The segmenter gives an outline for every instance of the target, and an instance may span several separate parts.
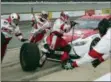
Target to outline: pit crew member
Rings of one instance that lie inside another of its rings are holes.
[[[52,52],[57,49],[60,48],[62,49],[63,53],[61,53],[61,59],[60,57],[61,60],[62,65],[65,61],[69,59],[69,55],[68,54],[71,48],[69,44],[68,46],[68,42],[65,41],[62,36],[63,36],[63,34],[70,31],[70,30],[76,23],[72,21],[70,21],[69,16],[67,12],[62,11],[60,14],[60,18],[56,19],[53,26],[51,33],[48,37],[49,38],[48,43],[49,47],[50,46],[49,50]]]
[[[47,30],[48,32],[51,27],[51,23],[48,19],[48,12],[44,11],[41,11],[41,13],[33,16],[32,21],[32,29],[29,40],[31,43],[38,43],[42,41],[44,37],[47,32]]]
[[[103,19],[102,22],[101,20],[98,26],[98,29],[100,34],[102,38],[101,39],[94,48],[83,56],[84,57],[73,61],[69,60],[64,66],[64,69],[71,69],[82,65],[83,64],[90,63],[88,62],[93,62],[93,66],[95,67],[99,65],[99,64],[107,59],[111,56],[111,42],[110,44],[111,40],[111,27],[109,21],[107,19]]]
[[[2,61],[5,55],[5,54],[7,47],[7,46],[12,38],[13,34],[22,42],[26,41],[28,40],[24,38],[21,31],[20,31],[18,23],[19,23],[20,19],[20,18],[19,14],[15,13],[14,13],[10,14],[10,15],[8,19],[1,19],[1,37],[2,41],[1,50],[1,61]]]

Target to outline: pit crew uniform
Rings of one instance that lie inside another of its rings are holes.
[[[36,15],[34,20],[34,16],[32,19],[32,27],[33,25],[32,30],[30,36],[29,41],[33,43],[38,43],[42,41],[45,35],[49,30],[51,27],[51,22],[50,21],[46,19],[47,20],[43,21],[40,19],[42,18],[41,15]]]
[[[97,59],[101,62],[100,63],[104,61],[110,57],[111,57],[111,28],[109,28],[106,33],[97,44],[89,53],[85,54],[82,58],[75,60],[72,62],[72,61],[67,63],[66,66],[63,67],[66,69],[71,69],[75,67],[77,67],[83,64],[89,63],[95,60],[96,59]]]
[[[61,62],[63,62],[67,60],[68,58],[69,60],[69,55],[68,54],[71,48],[68,44],[62,37],[64,33],[70,31],[70,30],[72,26],[73,25],[67,22],[67,24],[62,18],[58,18],[54,23],[54,26],[53,26],[51,34],[47,37],[48,45],[50,45],[50,49],[53,50],[57,50],[55,49],[62,48],[63,49],[63,53],[61,53]]]
[[[20,30],[18,25],[11,25],[11,19],[9,18],[7,19],[1,19],[1,37],[4,37],[3,41],[4,41],[1,47],[1,61],[2,61],[6,51],[7,46],[12,38],[13,34],[21,41],[23,42],[27,40],[28,39],[24,39],[22,34]]]

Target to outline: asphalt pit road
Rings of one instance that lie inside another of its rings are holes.
[[[7,67],[6,65],[6,67],[2,67],[2,71],[1,74],[2,76],[1,75],[2,81],[20,81],[22,81],[20,80],[24,81],[22,80],[27,81],[35,79],[42,77],[46,75],[48,75],[55,72],[63,70],[62,69],[60,63],[56,62],[48,61],[47,60],[45,64],[42,68],[38,68],[37,70],[29,72],[24,72],[21,67],[20,64],[16,64],[12,66]]]
[[[22,81],[27,81],[37,79],[47,75],[49,75],[55,72],[57,72],[63,70],[61,67],[60,63],[48,61],[47,60],[45,64],[42,68],[38,68],[35,72],[37,72],[32,75],[26,76],[25,78],[21,78]]]

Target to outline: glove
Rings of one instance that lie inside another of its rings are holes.
[[[79,24],[73,21],[70,21],[71,27],[75,26],[77,24]]]
[[[95,69],[96,67],[102,62],[98,60],[100,59],[95,59],[97,60],[92,61],[92,64]]]
[[[72,66],[72,60],[68,60],[67,62],[62,64],[62,68],[67,70],[75,68]]]
[[[23,38],[22,37],[21,42],[24,42],[28,40],[29,39],[25,39]]]

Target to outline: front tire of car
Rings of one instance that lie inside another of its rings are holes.
[[[21,48],[20,51],[20,63],[23,70],[24,71],[33,71],[37,69],[37,67],[39,67],[40,54],[39,49],[37,45],[33,43],[24,43]]]

